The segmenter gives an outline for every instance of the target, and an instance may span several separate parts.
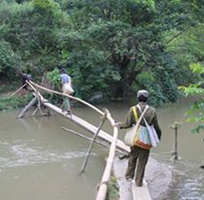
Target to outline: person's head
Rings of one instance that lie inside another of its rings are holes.
[[[137,93],[137,98],[139,102],[147,102],[148,96],[149,96],[149,92],[146,90],[139,90]]]
[[[66,73],[66,69],[64,67],[60,69],[60,73]]]

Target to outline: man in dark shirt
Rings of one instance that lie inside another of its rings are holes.
[[[31,80],[31,76],[24,71],[20,71],[21,81],[22,85],[21,88],[22,86],[21,95],[26,95],[28,90],[30,90],[30,88],[27,83],[27,81],[30,81]]]
[[[23,87],[23,89],[28,90],[27,82],[25,82],[30,80],[30,76],[26,73],[24,72],[23,71],[21,75],[22,77],[22,85],[26,85]]]
[[[139,188],[143,185],[143,181],[145,170],[146,165],[148,161],[150,150],[144,149],[138,146],[132,146],[131,149],[129,156],[128,165],[125,176],[128,181],[136,179],[135,180],[136,184]],[[154,108],[149,106],[144,115],[144,117],[149,125],[153,125],[157,133],[159,139],[161,139],[161,130],[158,121],[156,112]],[[117,123],[117,126],[121,129],[131,128],[135,123],[136,125],[136,120],[133,111],[134,106],[129,109],[129,110],[126,116],[126,119],[124,123]],[[148,91],[144,90],[139,90],[137,94],[138,103],[142,111],[142,113],[147,105],[147,100],[149,95]],[[136,107],[136,111],[138,115],[139,118],[141,114],[141,113],[138,108],[139,107]],[[142,126],[146,126],[143,118],[140,123]],[[136,168],[137,165],[137,170]],[[136,170],[136,175],[135,173]]]

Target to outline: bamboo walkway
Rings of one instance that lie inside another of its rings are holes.
[[[34,91],[34,97],[30,103],[26,106],[18,116],[20,118],[24,117],[25,113],[27,112],[30,107],[38,101],[38,108],[34,111],[33,115],[39,110],[43,115],[41,108],[40,109],[41,104],[66,118],[70,120],[74,123],[85,129],[91,133],[94,134],[86,160],[85,160],[82,172],[84,171],[87,160],[88,162],[88,157],[94,142],[95,142],[96,137],[103,141],[104,141],[110,144],[110,148],[106,166],[97,193],[96,200],[105,200],[106,198],[108,185],[112,171],[113,160],[115,156],[115,152],[117,149],[127,154],[130,150],[129,147],[125,145],[122,141],[118,139],[118,128],[114,126],[115,123],[108,110],[105,111],[105,113],[100,110],[92,105],[78,98],[74,97],[70,95],[66,95],[56,91],[45,88],[33,82],[29,81],[28,83]],[[113,136],[105,132],[101,129],[103,124],[103,121],[100,126],[101,127],[96,127],[83,119],[80,118],[73,114],[71,116],[66,114],[58,107],[48,102],[41,94],[38,90],[43,90],[47,92],[69,97],[70,98],[80,102],[88,106],[93,109],[109,121],[113,128]],[[132,192],[133,200],[151,200],[148,189],[147,184],[144,184],[144,186],[139,188],[132,184]],[[131,200],[129,199],[122,199],[125,200]]]
[[[137,187],[135,183],[132,183],[132,190],[133,200],[151,200],[151,197],[148,190],[147,184],[145,181],[142,187]]]
[[[80,126],[88,131],[93,134],[97,131],[97,127],[82,119],[73,114],[72,114],[71,118],[70,115],[65,115],[67,114],[63,113],[61,109],[54,105],[48,102],[44,102],[43,105],[51,109],[61,115],[67,118],[76,124]],[[113,136],[110,135],[102,130],[101,129],[98,135],[98,138],[109,143],[111,143],[113,139]],[[118,148],[126,153],[129,152],[129,147],[126,146],[122,141],[117,139],[117,148]]]

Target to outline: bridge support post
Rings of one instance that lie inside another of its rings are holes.
[[[170,126],[171,128],[175,130],[175,134],[174,147],[174,151],[172,153],[173,158],[174,162],[179,159],[178,154],[178,128],[180,124],[178,122],[174,122],[174,124]]]
[[[31,107],[37,102],[37,97],[34,97],[29,103],[21,112],[18,116],[18,118],[23,118],[25,114],[29,109]]]
[[[88,159],[90,155],[91,151],[97,136],[101,129],[104,123],[105,123],[107,112],[105,112],[102,120],[97,130],[92,139],[91,143],[87,152],[86,157],[84,161],[81,169],[81,173],[83,173],[85,170],[86,164],[87,166]]]

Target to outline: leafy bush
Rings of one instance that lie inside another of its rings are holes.
[[[30,102],[33,97],[32,94],[30,94],[26,96],[15,96],[11,98],[5,98],[7,97],[1,98],[0,99],[0,110],[9,110],[18,108],[23,107],[27,104],[28,104],[29,100]]]
[[[31,73],[34,81],[39,81],[44,72],[53,70],[60,65],[69,66],[67,67],[72,78],[76,96],[80,97],[86,100],[93,94],[98,92],[103,94],[110,99],[131,99],[139,88],[146,88],[150,90],[152,94],[152,100],[157,106],[170,101],[175,102],[178,96],[177,85],[183,84],[186,85],[194,80],[195,77],[190,72],[188,66],[190,61],[203,61],[202,35],[203,29],[203,5],[195,1],[127,0],[105,0],[97,1],[75,0],[37,0],[19,1],[19,4],[11,0],[5,1],[1,0],[0,17],[0,32],[1,44],[0,51],[1,55],[0,60],[0,79],[6,78],[10,81],[17,80],[12,69],[25,69]]]
[[[204,67],[203,65],[199,63],[195,63],[190,66],[191,70],[197,75],[197,83],[191,84],[188,87],[184,86],[180,86],[179,89],[184,92],[185,95],[188,96],[198,96],[198,100],[193,103],[190,109],[187,114],[188,114],[188,118],[187,121],[192,122],[193,122],[197,125],[196,126],[192,131],[194,133],[199,133],[204,131],[204,97],[203,99],[204,93],[204,83],[203,79],[204,75]]]
[[[20,62],[20,58],[19,57],[13,50],[10,44],[10,43],[7,42],[3,40],[1,41],[0,42],[0,77],[1,77],[5,80],[11,79],[14,78],[17,71],[17,68],[16,63],[18,63]]]

